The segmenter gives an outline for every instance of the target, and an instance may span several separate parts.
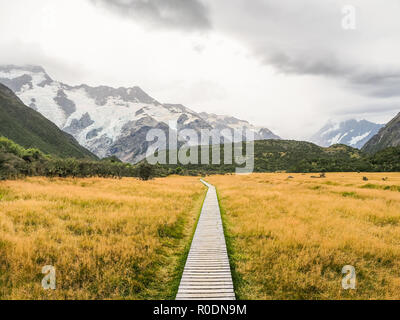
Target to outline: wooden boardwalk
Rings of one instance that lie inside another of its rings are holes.
[[[235,300],[235,297],[231,273],[219,206],[215,187],[201,180],[209,189],[206,196],[188,257],[183,274],[176,299],[179,300]]]

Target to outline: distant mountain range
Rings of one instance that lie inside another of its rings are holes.
[[[53,80],[42,67],[36,66],[0,66],[0,82],[12,89],[23,102],[32,109],[37,111],[54,123],[61,129],[75,137],[79,143],[101,158],[115,156],[126,162],[135,163],[143,159],[149,146],[146,137],[148,130],[154,128],[168,131],[170,120],[176,121],[180,129],[192,128],[199,132],[201,129],[232,130],[236,128],[243,127],[253,131],[256,140],[273,139],[281,139],[268,129],[254,126],[246,121],[227,116],[221,116],[205,113],[198,113],[182,105],[160,103],[138,87],[124,88],[114,88],[105,86],[93,87],[86,85],[72,86]]]
[[[369,153],[375,153],[389,147],[400,147],[400,113],[393,119],[383,128],[370,140],[365,144],[362,150]],[[400,164],[400,157],[399,162]]]
[[[0,135],[12,140],[25,148],[36,148],[47,154],[53,155],[63,158],[74,158],[81,159],[85,158],[94,160],[98,158],[83,147],[70,135],[62,131],[53,123],[39,113],[24,105],[18,97],[8,88],[0,84]]]
[[[98,160],[96,156],[79,144],[74,137],[60,129],[52,122],[33,109],[35,105],[27,106],[18,98],[12,90],[0,84],[0,135],[12,140],[0,138],[0,179],[27,175],[72,176],[89,176],[93,175],[110,176],[136,176],[141,165],[136,167],[116,162],[115,157],[102,161],[81,161],[68,159],[63,161],[57,158],[70,158]],[[400,113],[366,144],[362,150],[339,144],[326,148],[308,142],[271,139],[256,141],[255,146],[254,168],[256,172],[272,172],[285,170],[290,172],[361,171],[400,171]],[[202,128],[226,128],[228,123],[233,129],[236,125],[252,125],[230,117],[205,114],[197,114],[181,105],[172,105],[164,104],[163,109],[181,113],[177,123],[185,123],[189,117],[194,117],[194,121],[188,123],[187,128],[192,127],[198,130]],[[224,165],[222,160],[220,165],[198,165],[194,164],[184,165],[168,165],[157,167],[155,175],[160,176],[177,173],[194,175],[198,174],[234,172],[236,167],[235,163]],[[143,146],[141,139],[145,134],[141,135],[126,136],[128,143],[137,138],[139,146]],[[57,157],[49,157],[30,150],[22,150],[16,143],[26,148],[36,148],[45,153]],[[272,134],[266,129],[261,129],[256,133],[260,136]],[[161,124],[154,121],[154,125],[166,129],[167,124]],[[144,131],[152,127],[146,124],[139,129]],[[220,156],[225,158],[225,153],[221,151]],[[201,122],[206,116],[208,121]],[[120,139],[120,144],[125,141]],[[147,121],[145,116],[143,123]]]
[[[360,149],[385,125],[373,123],[365,120],[358,121],[353,119],[342,122],[329,122],[315,134],[309,140],[321,146],[326,147],[337,144],[343,144]]]

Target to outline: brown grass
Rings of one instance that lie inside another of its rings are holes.
[[[206,179],[217,187],[222,208],[234,272],[235,291],[240,299],[400,299],[400,173],[377,173],[369,174],[345,173],[328,173],[326,179],[314,179],[309,175],[295,174],[293,179],[288,179],[289,174],[257,174],[246,176],[215,176]],[[342,289],[341,282],[343,276],[340,271],[344,265],[353,265],[357,270],[357,289],[348,291]],[[363,181],[362,176],[367,176],[370,181]],[[383,177],[388,177],[387,181],[382,181]]]
[[[23,181],[12,181],[0,182],[0,299],[173,299],[178,284],[184,258],[201,205],[205,189],[196,178],[171,177],[143,183],[135,179],[60,179],[30,178]],[[57,290],[44,291],[41,285],[41,268],[46,265],[56,266]]]

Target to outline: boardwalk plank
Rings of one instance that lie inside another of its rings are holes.
[[[187,260],[176,299],[179,300],[197,300],[208,299],[235,300],[234,290],[229,261],[223,229],[221,216],[215,187],[201,180],[208,188],[208,190]]]

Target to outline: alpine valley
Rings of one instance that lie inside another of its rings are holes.
[[[136,163],[145,158],[147,150],[151,142],[146,141],[147,132],[153,128],[162,130],[167,133],[170,121],[176,121],[180,130],[188,128],[198,131],[202,129],[213,129],[217,132],[227,129],[246,128],[254,132],[254,140],[281,139],[268,129],[254,126],[246,121],[240,120],[233,117],[204,113],[198,113],[182,105],[161,103],[150,96],[137,86],[129,88],[114,88],[106,86],[92,87],[84,84],[77,86],[71,86],[52,79],[41,66],[20,66],[8,65],[0,67],[0,82],[14,91],[24,104],[37,111],[67,133],[71,134],[80,144],[101,158],[114,156],[125,162]]]

